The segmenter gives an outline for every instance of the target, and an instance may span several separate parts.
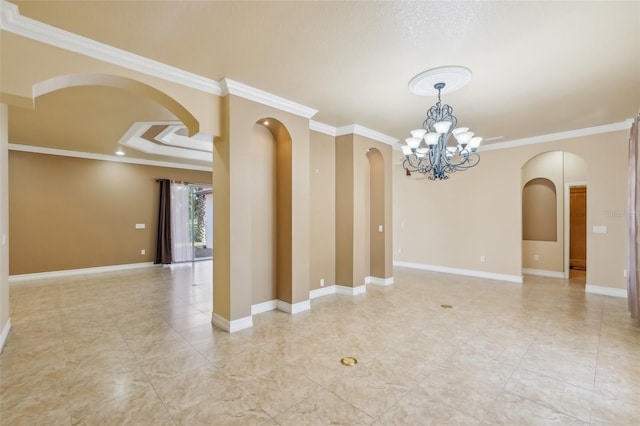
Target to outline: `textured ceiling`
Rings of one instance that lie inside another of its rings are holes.
[[[635,115],[640,108],[640,2],[300,2],[72,1],[15,1],[22,15],[215,80],[227,77],[320,110],[313,119],[334,126],[359,124],[403,140],[409,130],[420,126],[426,110],[435,100],[410,94],[407,81],[423,70],[446,65],[464,65],[473,71],[472,81],[458,92],[445,95],[443,100],[453,106],[460,122],[486,138],[501,136],[508,140],[623,121]]]

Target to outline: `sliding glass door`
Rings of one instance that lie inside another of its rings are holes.
[[[213,254],[213,219],[212,190],[211,186],[181,183],[174,182],[171,186],[171,232],[173,248],[173,263],[211,259]]]

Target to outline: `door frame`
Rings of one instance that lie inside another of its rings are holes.
[[[564,278],[569,279],[570,255],[570,188],[573,187],[583,186],[587,187],[587,208],[588,206],[588,186],[586,181],[577,181],[573,182],[565,182],[564,195]],[[585,237],[586,239],[588,235],[588,226]],[[588,214],[587,219],[588,221]]]

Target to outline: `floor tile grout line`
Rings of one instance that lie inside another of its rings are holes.
[[[503,392],[511,393],[505,390],[506,386],[513,376],[514,374],[519,368],[523,360],[526,356],[538,335],[539,335],[544,327],[544,323],[548,322],[546,319],[545,321],[536,334],[531,340],[527,346],[527,350],[523,353],[518,362],[511,373],[502,386],[500,391],[492,403],[488,408],[487,411],[492,410],[500,396]]]
[[[599,299],[601,299],[600,324],[598,336],[598,349],[596,355],[596,359],[594,375],[593,384],[593,390],[591,396],[590,408],[589,419],[590,424],[593,420],[593,404],[595,400],[597,377],[598,379],[599,360],[601,344],[602,337],[604,316],[605,302],[605,296],[603,296]]]

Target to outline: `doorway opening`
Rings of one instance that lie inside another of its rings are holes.
[[[212,187],[208,185],[173,182],[171,186],[171,216],[172,250],[174,263],[199,261],[212,259],[213,253],[213,200]]]
[[[194,260],[210,260],[213,256],[213,194],[212,187],[208,185],[190,185],[191,197],[191,214],[192,242],[193,256]]]
[[[568,278],[582,279],[586,280],[587,264],[586,251],[587,211],[587,186],[582,183],[568,183],[565,197],[567,197],[568,212],[565,218],[567,236],[565,240],[565,276]]]

